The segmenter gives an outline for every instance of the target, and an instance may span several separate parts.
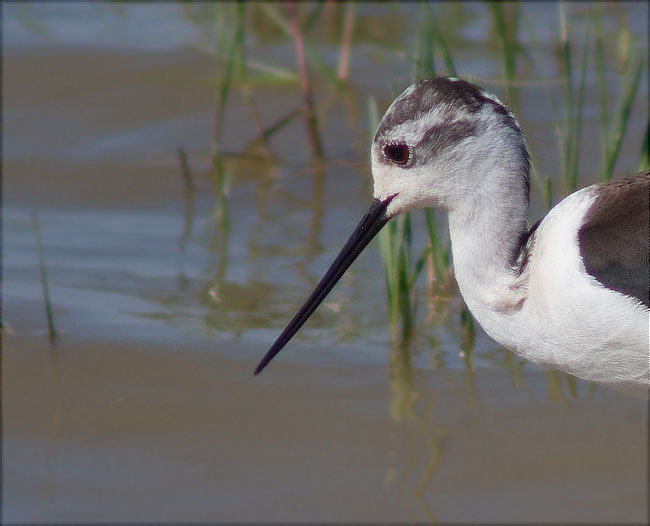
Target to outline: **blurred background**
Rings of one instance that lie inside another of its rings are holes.
[[[646,2],[558,3],[380,3],[327,1],[274,3],[23,3],[3,2],[2,271],[3,518],[7,522],[311,521],[410,522],[646,522],[648,518],[647,403],[525,362],[491,341],[471,318],[454,284],[445,214],[423,211],[393,220],[354,265],[299,334],[262,375],[252,378],[253,368],[312,289],[370,203],[372,188],[368,151],[376,125],[391,101],[413,81],[436,75],[454,75],[475,82],[510,104],[527,138],[533,160],[531,224],[573,189],[648,168],[648,6]]]

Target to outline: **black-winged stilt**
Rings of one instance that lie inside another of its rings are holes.
[[[535,227],[528,229],[530,159],[524,138],[514,114],[494,96],[466,81],[454,78],[434,78],[410,86],[389,106],[376,131],[371,151],[374,202],[310,297],[264,356],[254,374],[259,373],[303,325],[362,250],[393,216],[419,208],[436,207],[448,213],[455,276],[461,293],[474,317],[494,340],[526,359],[593,381],[646,391],[650,385],[649,232],[650,171],[581,189],[561,201]]]

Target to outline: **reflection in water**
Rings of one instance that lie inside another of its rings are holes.
[[[423,388],[416,388],[414,384],[414,373],[412,361],[413,339],[395,341],[392,345],[389,366],[389,371],[391,398],[389,406],[389,413],[394,422],[404,431],[406,442],[406,460],[401,468],[393,466],[387,469],[386,478],[387,482],[394,481],[405,501],[409,500],[408,496],[412,495],[421,511],[431,523],[438,523],[437,519],[424,498],[425,493],[442,458],[442,442],[447,435],[446,429],[434,421],[434,393]],[[426,447],[426,461],[422,462],[420,453],[423,443]],[[409,489],[409,481],[412,475],[416,477],[418,481],[413,488]],[[418,412],[418,404],[421,408]]]
[[[313,189],[311,201],[311,211],[310,226],[307,239],[307,252],[304,262],[301,267],[306,274],[306,270],[313,261],[314,257],[323,250],[323,246],[320,242],[320,237],[324,212],[324,199],[325,165],[320,162],[315,162],[313,166]]]
[[[571,399],[576,399],[580,397],[577,378],[564,372],[553,370],[547,370],[546,375],[548,385],[547,389],[549,400],[554,401],[561,402],[566,405],[570,404]],[[586,391],[588,398],[592,396],[596,387],[595,384],[584,382],[587,387]],[[564,384],[566,384],[567,393],[565,395]]]
[[[249,82],[245,80],[241,83],[241,89],[245,103],[249,109],[253,123],[257,132],[257,137],[250,143],[257,146],[260,150],[263,157],[271,157],[273,154],[269,141],[270,134],[264,127],[260,116],[254,101],[252,90]],[[250,151],[249,148],[245,148],[243,152]]]
[[[209,285],[206,290],[208,303],[215,304],[219,304],[227,300],[224,294],[224,287],[229,255],[229,248],[230,232],[225,224],[218,222],[219,227],[215,230],[213,238],[213,245],[216,256],[216,264],[214,267],[214,273],[208,282]]]
[[[518,358],[515,354],[508,350],[503,348],[495,347],[495,349],[485,354],[485,357],[497,365],[506,369],[508,372],[511,385],[514,389],[526,391],[532,401],[534,397],[532,390],[525,385],[524,372],[524,368],[527,362],[525,360]],[[496,357],[498,353],[502,358]]]
[[[30,522],[36,523],[41,521],[46,514],[52,500],[57,500],[52,495],[56,486],[56,477],[54,473],[54,469],[56,465],[55,457],[56,450],[61,432],[64,427],[64,417],[62,393],[66,392],[63,387],[66,381],[61,367],[59,354],[55,348],[51,348],[54,352],[49,353],[51,369],[56,387],[50,394],[50,399],[54,401],[52,413],[46,441],[47,446],[45,456],[45,476],[39,497],[39,508],[35,510]],[[54,345],[51,341],[49,345]]]
[[[388,486],[393,486],[403,499],[413,520],[419,520],[422,515],[431,523],[438,523],[432,505],[431,485],[442,462],[449,433],[447,428],[436,421],[436,393],[427,386],[426,382],[418,383],[413,361],[416,329],[405,338],[393,340],[389,365],[390,392],[389,413],[399,431],[403,451],[386,469],[385,479]],[[466,305],[460,303],[460,324],[462,331],[461,355],[464,366],[464,392],[466,408],[470,410],[474,420],[479,419],[480,407],[475,383],[476,375],[476,328]],[[487,359],[508,370],[513,387],[528,394],[533,399],[532,390],[526,385],[523,373],[525,362],[501,347],[479,355],[481,359]],[[579,397],[578,381],[573,377],[554,371],[548,371],[546,375],[548,384],[548,400],[567,404],[571,398]],[[445,368],[440,344],[435,336],[428,335],[433,368]]]
[[[461,355],[465,368],[467,389],[468,393],[467,402],[473,409],[478,409],[478,403],[476,395],[475,382],[475,366],[474,361],[475,339],[475,334],[474,321],[470,312],[465,302],[461,300],[461,328],[462,332],[461,347]]]
[[[216,205],[214,217],[219,229],[226,231],[230,228],[229,223],[228,202],[227,197],[229,188],[227,182],[227,173],[224,167],[222,154],[218,153],[212,158],[212,182],[215,193]]]
[[[185,209],[184,224],[183,231],[180,237],[179,246],[181,253],[185,253],[185,246],[188,239],[192,234],[194,214],[194,199],[196,187],[192,179],[192,175],[186,153],[183,147],[179,145],[178,154],[184,185]]]
[[[399,423],[410,420],[416,419],[415,410],[415,405],[419,397],[413,385],[412,346],[409,340],[395,341],[392,346],[389,363],[389,369],[391,398],[389,408],[389,413],[391,417],[395,422]]]
[[[212,181],[216,193],[215,228],[213,239],[213,251],[217,257],[214,276],[211,280],[211,286],[207,289],[208,299],[217,303],[222,301],[222,291],[228,263],[230,234],[230,227],[228,213],[228,203],[227,199],[228,187],[226,183],[226,171],[224,166],[223,157],[219,149],[219,143],[220,123],[213,146],[212,167]]]

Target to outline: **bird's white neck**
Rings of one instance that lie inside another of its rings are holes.
[[[528,202],[527,188],[523,183],[519,185],[509,185],[491,184],[477,193],[472,201],[467,201],[449,211],[449,224],[455,276],[462,294],[471,310],[481,323],[482,312],[505,313],[517,307],[525,296],[525,288],[521,286],[522,279],[513,268],[514,259],[517,255],[521,238],[527,228]],[[493,179],[498,182],[504,176]]]

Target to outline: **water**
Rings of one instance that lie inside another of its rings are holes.
[[[409,82],[413,67],[399,51],[412,49],[414,5],[358,6],[358,38],[351,52],[351,86],[338,93],[318,76],[316,96],[326,161],[312,164],[302,120],[295,119],[269,141],[276,158],[260,158],[247,144],[257,135],[249,107],[235,86],[227,108],[222,145],[228,177],[228,229],[220,223],[209,163],[217,96],[214,26],[206,21],[206,4],[122,5],[52,3],[4,5],[3,102],[3,514],[7,522],[308,521],[571,521],[642,522],[647,518],[647,403],[577,381],[575,395],[566,379],[511,357],[478,329],[472,360],[462,354],[459,296],[437,305],[427,303],[427,285],[422,279],[416,345],[406,354],[391,346],[384,281],[377,247],[370,247],[293,342],[262,376],[252,378],[252,369],[324,271],[369,203],[367,95],[374,94],[381,112]],[[559,174],[553,101],[561,100],[562,87],[541,78],[557,76],[553,56],[545,53],[540,72],[525,66],[516,109],[540,174]],[[452,48],[459,74],[476,76],[502,96],[501,61],[484,5],[470,6],[463,17],[450,3],[443,10]],[[250,60],[296,72],[294,44],[258,13],[249,42]],[[299,106],[300,92],[296,82],[252,82],[253,97],[262,122],[268,125]],[[588,184],[601,164],[597,87],[589,76],[579,183]],[[616,172],[634,171],[647,118],[647,98],[639,95]],[[58,340],[49,346],[31,212],[38,215]],[[605,27],[616,27],[627,12],[633,33],[642,37],[645,4],[607,7]],[[525,14],[541,23],[537,36],[549,50],[558,11],[534,5]],[[337,64],[339,37],[323,23],[313,46],[330,65]],[[177,152],[180,145],[186,149],[197,191],[187,201]],[[539,189],[534,187],[533,216],[544,213]],[[417,228],[416,250],[425,246],[424,229]],[[581,8],[570,6],[577,28]],[[384,48],[375,43],[385,33]]]

